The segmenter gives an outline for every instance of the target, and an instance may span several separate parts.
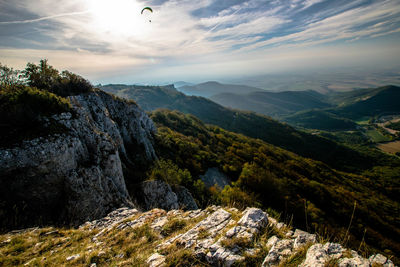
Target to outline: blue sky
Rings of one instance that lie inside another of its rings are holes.
[[[198,81],[234,77],[241,75],[260,75],[264,73],[279,73],[293,71],[316,70],[329,67],[340,68],[362,67],[399,70],[400,54],[400,1],[396,0],[267,0],[155,0],[149,1],[127,0],[0,0],[0,63],[22,69],[27,62],[37,62],[42,58],[48,58],[50,63],[59,69],[67,69],[85,76],[94,82],[149,83],[153,84],[177,80]],[[145,5],[152,7],[154,12],[139,13]]]

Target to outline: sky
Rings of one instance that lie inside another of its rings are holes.
[[[0,63],[22,70],[28,62],[38,63],[40,59],[47,58],[50,64],[60,70],[68,69],[85,77],[94,83],[137,83],[156,84],[182,80],[192,82],[234,78],[239,76],[268,74],[336,68],[363,68],[400,71],[400,0],[202,0],[57,0],[0,0]],[[147,6],[151,7],[153,12],[146,10],[141,14],[142,9]]]

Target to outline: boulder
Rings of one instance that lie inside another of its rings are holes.
[[[305,261],[299,266],[303,267],[324,267],[327,261],[331,259],[338,259],[341,257],[344,250],[340,244],[334,243],[326,243],[325,245],[319,244],[315,244],[310,247],[307,252]]]
[[[189,190],[182,186],[176,185],[172,188],[178,199],[179,208],[185,210],[196,210],[199,208],[198,207],[194,199],[189,191]]]
[[[178,209],[179,207],[177,195],[173,192],[169,184],[163,181],[155,180],[150,180],[142,183],[141,186],[143,192],[144,198],[145,209],[148,210],[155,208],[159,208],[167,210]]]
[[[144,207],[147,211],[153,208],[159,208],[167,210],[181,209],[186,210],[197,210],[198,207],[194,199],[189,191],[185,187],[178,185],[173,185],[172,187],[164,181],[156,180],[150,180],[142,183],[141,186],[143,194],[144,203]]]

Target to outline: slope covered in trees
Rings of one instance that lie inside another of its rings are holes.
[[[358,247],[365,231],[364,240],[367,244],[382,249],[388,249],[395,254],[400,253],[400,226],[397,219],[400,206],[398,194],[400,184],[397,178],[400,173],[400,165],[393,168],[377,167],[361,175],[335,171],[323,163],[301,157],[260,140],[233,133],[216,126],[206,126],[198,119],[191,115],[186,115],[175,111],[157,110],[150,115],[158,127],[157,146],[160,158],[174,161],[181,169],[188,169],[192,177],[196,177],[211,167],[217,167],[234,181],[232,186],[227,186],[220,192],[213,187],[207,194],[200,181],[194,179],[190,184],[186,184],[202,204],[208,204],[210,200],[224,204],[233,204],[238,206],[259,205],[263,207],[271,207],[283,213],[284,219],[292,215],[296,225],[322,233],[335,236],[345,242],[349,241],[354,247]],[[348,241],[345,233],[351,219],[350,231],[354,235]]]
[[[356,96],[351,97],[347,97],[345,101],[343,101],[344,105],[334,109],[331,112],[339,116],[352,119],[356,119],[367,116],[377,116],[386,114],[399,113],[400,111],[400,105],[398,99],[400,99],[400,87],[394,86],[391,85],[368,90],[359,90],[364,94]],[[340,99],[339,96],[349,96],[345,93],[344,95],[334,96],[331,98],[336,99]]]
[[[290,116],[285,117],[284,121],[288,122],[289,124],[305,128],[317,129],[331,131],[339,131],[352,130],[356,129],[357,125],[355,122],[349,119],[339,117],[329,112],[321,110],[310,110],[308,111],[302,111]]]

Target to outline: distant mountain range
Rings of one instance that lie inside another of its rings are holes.
[[[348,92],[336,92],[325,95],[312,90],[300,91],[269,92],[258,88],[245,86],[222,84],[214,82],[209,82],[192,86],[183,86],[179,90],[191,95],[199,95],[207,97],[213,101],[225,107],[247,111],[251,111],[278,119],[286,122],[292,125],[307,128],[325,130],[350,130],[356,128],[356,124],[352,120],[390,113],[396,113],[400,112],[400,105],[398,99],[400,99],[400,88],[393,85],[369,89],[360,89]]]
[[[176,81],[178,82],[174,82],[173,84],[175,88],[178,88],[184,86],[192,86],[195,84],[183,81]]]
[[[284,117],[283,120],[293,125],[308,128],[326,130],[348,130],[355,129],[356,125],[354,121],[362,118],[378,116],[388,114],[395,114],[400,113],[400,87],[390,85],[382,87],[370,89],[360,89],[352,92],[336,93],[328,95],[324,100],[330,103],[333,107],[322,109],[301,111],[295,114]]]
[[[361,169],[376,164],[376,161],[383,160],[384,157],[376,157],[372,156],[367,153],[361,153],[339,144],[331,140],[297,130],[287,124],[283,124],[266,116],[250,112],[242,111],[226,108],[206,98],[194,96],[188,96],[179,92],[172,86],[139,86],[131,85],[121,88],[121,85],[104,85],[101,89],[135,101],[144,109],[150,111],[161,108],[175,110],[194,115],[206,123],[216,125],[228,130],[263,140],[269,143],[296,153],[302,156],[312,158],[326,163],[338,169],[347,170]]]
[[[213,81],[207,82],[189,86],[190,85],[183,86],[178,88],[178,90],[188,95],[207,97],[210,97],[214,95],[224,93],[245,94],[257,91],[262,91],[260,92],[266,91],[259,88],[242,85],[223,84]]]
[[[331,101],[338,104],[338,107],[329,111],[339,116],[352,119],[358,119],[365,116],[372,116],[383,115],[389,113],[400,113],[400,87],[391,85],[372,89],[358,90],[354,92],[340,93],[335,94],[330,97]]]

